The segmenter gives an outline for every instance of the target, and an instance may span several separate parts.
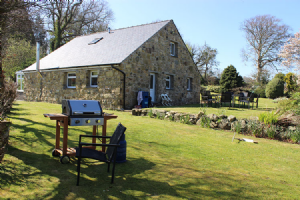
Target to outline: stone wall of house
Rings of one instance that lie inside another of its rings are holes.
[[[137,92],[140,90],[150,92],[150,73],[155,73],[156,77],[156,97],[155,102],[161,102],[160,94],[167,94],[173,101],[173,105],[181,105],[186,104],[199,103],[200,99],[200,80],[199,73],[174,23],[170,22],[122,62],[117,68],[126,73],[125,100],[125,109],[132,109],[137,103]],[[118,109],[123,108],[123,74],[109,66],[96,68],[99,72],[97,88],[88,87],[90,68],[85,68],[71,69],[76,71],[76,88],[66,88],[67,73],[72,71],[55,70],[47,72],[42,72],[40,76],[38,73],[25,73],[25,82],[24,86],[25,100],[32,101],[43,101],[55,103],[61,103],[61,99],[89,99],[100,100],[102,107],[109,109]],[[176,43],[176,56],[170,56],[170,42]],[[166,75],[172,75],[171,85],[171,89],[166,89]],[[187,78],[192,78],[192,90],[187,91]]]
[[[162,29],[135,51],[133,54],[123,61],[120,67],[126,74],[126,107],[131,108],[137,104],[136,96],[138,91],[140,90],[149,92],[150,78],[150,73],[155,73],[156,77],[156,102],[161,102],[161,98],[160,95],[167,93],[172,100],[174,105],[181,105],[186,104],[199,103],[200,99],[200,80],[199,73],[176,27],[172,21]],[[166,75],[172,75],[172,85],[171,89],[166,89]],[[176,56],[170,56],[170,42],[176,43]],[[187,78],[192,78],[192,91],[187,90]]]
[[[71,70],[65,71],[59,71],[41,72],[41,74],[35,73],[25,73],[25,79],[24,90],[25,94],[24,99],[28,101],[42,101],[54,103],[61,103],[63,98],[64,99],[95,100],[99,100],[103,109],[121,109],[123,104],[123,76],[121,73],[110,67],[98,67],[96,70],[99,72],[98,79],[98,87],[89,87],[89,76],[91,69],[85,68],[80,68],[71,71],[76,72],[76,88],[67,88],[67,73],[70,72]],[[94,71],[96,69],[92,69]]]

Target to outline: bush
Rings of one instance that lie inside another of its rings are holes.
[[[278,109],[279,107],[281,111],[279,112],[284,113],[288,111],[291,111],[295,113],[296,114],[300,115],[300,92],[296,92],[289,98],[291,99],[285,99],[278,101]]]
[[[264,85],[257,87],[254,92],[254,93],[258,95],[262,98],[265,98],[266,96],[265,89],[266,91],[266,86]]]
[[[216,86],[210,85],[208,87],[207,85],[207,90],[215,93],[220,93],[220,86]]]
[[[259,121],[264,122],[264,123],[269,125],[277,123],[278,119],[278,117],[273,111],[268,113],[267,112],[263,113],[262,112],[259,116]]]
[[[271,98],[273,99],[284,95],[284,83],[281,79],[277,78],[274,78],[267,84],[266,89],[266,97]]]
[[[294,91],[297,87],[297,78],[294,73],[289,72],[284,78],[285,83],[286,81],[288,92],[290,92]]]
[[[4,81],[4,90],[1,96],[0,107],[0,120],[2,120],[5,118],[6,118],[7,113],[9,113],[11,108],[12,108],[13,101],[16,99],[17,95],[17,84],[11,81]]]

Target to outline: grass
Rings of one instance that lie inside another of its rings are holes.
[[[240,109],[237,103],[234,107],[229,107],[229,103],[223,105],[225,106],[217,108],[209,106],[210,107],[208,107],[198,104],[181,106],[177,107],[159,107],[159,109],[169,110],[194,114],[198,113],[201,109],[206,111],[206,114],[224,114],[228,116],[231,115],[237,116],[235,117],[240,118],[249,118],[253,116],[257,117],[262,113],[273,110],[277,105],[278,104],[273,103],[273,100],[265,98],[260,98],[259,100],[258,109],[254,106],[253,110],[251,106],[249,110],[246,104],[246,108],[245,108],[241,105]],[[251,103],[250,106],[252,105]]]
[[[115,184],[110,184],[111,174],[106,172],[108,166],[86,159],[82,166],[82,174],[79,188],[76,184],[76,159],[72,158],[70,164],[60,164],[58,157],[52,157],[51,153],[55,143],[55,121],[43,117],[42,113],[61,113],[61,105],[55,104],[17,101],[9,117],[13,123],[10,135],[10,145],[0,167],[0,199],[123,199],[247,199],[298,199],[300,192],[299,170],[298,157],[300,146],[271,140],[250,137],[246,138],[257,140],[258,144],[235,141],[231,142],[233,132],[208,129],[193,125],[189,125],[144,117],[133,116],[128,112],[106,111],[115,113],[119,117],[108,122],[108,133],[112,133],[118,122],[122,122],[127,128],[126,134],[127,148],[127,162],[116,166]],[[91,127],[69,127],[69,146],[77,146],[79,134],[91,134]]]

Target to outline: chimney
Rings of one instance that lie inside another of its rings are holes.
[[[36,43],[36,71],[39,72],[39,62],[40,58],[39,60],[40,54],[40,44],[38,40]]]

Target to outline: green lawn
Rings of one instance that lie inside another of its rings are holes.
[[[181,112],[190,113],[194,114],[199,113],[200,109],[205,110],[206,114],[224,114],[228,116],[231,115],[237,116],[235,117],[240,118],[249,118],[252,116],[259,116],[259,114],[273,109],[278,105],[274,103],[273,104],[273,100],[265,98],[259,98],[259,100],[258,109],[254,106],[253,110],[251,106],[249,110],[247,105],[245,109],[241,104],[240,108],[238,104],[235,105],[235,107],[229,107],[229,103],[224,105],[223,107],[215,107],[214,103],[212,108],[209,104],[209,107],[198,104],[194,105],[188,105],[176,107],[162,107],[164,106],[159,107],[159,109],[176,111]],[[252,105],[251,103],[250,106]]]
[[[0,167],[0,199],[132,199],[271,199],[298,199],[300,194],[300,173],[298,161],[300,146],[273,140],[248,137],[247,138],[257,140],[258,144],[235,141],[231,143],[233,132],[207,129],[194,125],[189,125],[144,117],[133,116],[127,112],[107,111],[116,114],[118,118],[109,121],[108,131],[110,135],[119,121],[127,127],[126,135],[127,147],[127,162],[116,166],[115,184],[110,184],[111,174],[106,172],[107,166],[87,159],[83,164],[80,186],[76,186],[76,158],[72,158],[70,164],[60,164],[58,157],[52,157],[51,153],[55,143],[55,121],[43,117],[42,113],[61,113],[61,105],[55,104],[17,101],[9,117],[13,123],[10,134],[10,143],[8,150]],[[79,134],[91,134],[92,127],[69,127],[69,146],[77,146]]]

